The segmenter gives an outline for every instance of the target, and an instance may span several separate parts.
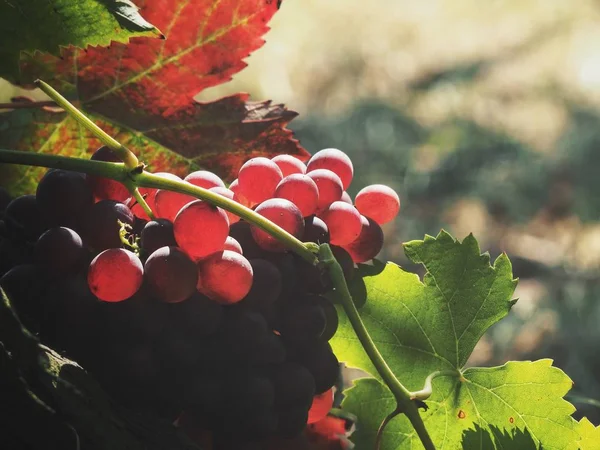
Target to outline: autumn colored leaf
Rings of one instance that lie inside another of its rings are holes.
[[[167,40],[134,39],[127,45],[115,43],[108,48],[90,48],[86,51],[74,48],[63,49],[61,58],[37,54],[24,60],[22,68],[29,80],[41,78],[69,98],[77,100],[78,107],[138,155],[155,171],[167,169],[179,174],[201,167],[210,169],[227,179],[232,179],[243,162],[252,156],[290,153],[306,160],[309,155],[284,127],[296,115],[282,106],[266,102],[248,103],[248,95],[240,94],[209,103],[200,103],[193,100],[194,95],[206,88],[226,81],[245,66],[243,59],[264,43],[262,36],[268,29],[267,22],[277,10],[277,2],[269,0],[224,0],[218,1],[146,0],[139,3],[143,15],[167,34]],[[0,116],[0,127],[9,131],[0,135],[0,147],[84,157],[94,151],[100,144],[95,139],[64,114],[57,115],[44,111],[29,112],[14,111]],[[39,177],[40,171],[29,168],[11,176],[11,188],[15,194],[28,191]]]
[[[111,41],[126,42],[131,38],[137,36],[162,37],[160,31],[140,15],[136,6],[129,0],[80,0],[76,2],[69,0],[19,0],[21,1],[0,1],[0,26],[3,31],[3,38],[0,42],[0,76],[12,81],[19,79],[19,59],[22,51],[31,52],[38,50],[58,54],[61,46],[73,45],[82,48],[92,45],[108,45]]]

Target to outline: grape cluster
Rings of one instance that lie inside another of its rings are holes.
[[[320,420],[331,409],[332,389],[339,375],[339,363],[328,342],[336,332],[338,319],[335,307],[326,296],[331,284],[321,271],[289,251],[265,231],[220,208],[190,196],[166,190],[140,188],[141,193],[157,218],[152,221],[123,185],[113,180],[61,170],[49,170],[41,180],[35,194],[12,199],[0,187],[0,285],[6,291],[23,323],[46,343],[79,361],[114,396],[129,407],[149,409],[196,430],[203,430],[215,449],[241,448],[245,441],[260,442],[268,437],[293,438],[301,433],[306,425]],[[353,276],[354,264],[372,259],[384,245],[381,225],[395,218],[401,204],[396,193],[386,186],[372,185],[361,190],[353,203],[346,191],[353,177],[352,162],[342,151],[327,148],[315,154],[307,164],[289,155],[247,160],[229,187],[216,175],[207,171],[192,172],[182,181],[208,189],[251,208],[304,242],[329,243],[348,280]],[[92,155],[92,160],[117,161],[115,154],[104,146]],[[162,172],[161,177],[180,180],[177,176]]]

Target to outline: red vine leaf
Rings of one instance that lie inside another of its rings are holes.
[[[22,72],[30,80],[41,78],[70,99],[78,99],[77,106],[109,133],[126,145],[155,171],[166,170],[180,174],[201,167],[208,168],[231,180],[242,163],[252,156],[288,153],[305,159],[309,156],[285,127],[296,114],[282,106],[264,102],[247,102],[249,96],[240,94],[209,103],[200,103],[193,100],[194,95],[204,89],[226,81],[245,66],[243,58],[263,44],[263,35],[268,29],[267,23],[277,10],[277,2],[269,0],[145,0],[138,3],[144,16],[166,34],[167,40],[136,38],[127,45],[116,43],[107,48],[90,48],[86,51],[71,47],[63,50],[60,58],[38,53],[23,60]],[[99,146],[99,142],[64,114],[58,116],[39,111],[16,110],[0,116],[0,129],[7,130],[0,135],[0,147],[78,156],[88,155]],[[13,193],[26,192],[39,177],[39,173],[31,168],[18,175],[11,175]]]

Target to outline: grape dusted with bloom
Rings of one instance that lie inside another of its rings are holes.
[[[307,176],[313,179],[318,188],[319,194],[319,198],[317,206],[317,214],[318,214],[328,208],[330,204],[341,199],[343,191],[342,183],[338,175],[327,169],[317,169],[306,174]]]
[[[79,235],[74,231],[68,228],[62,227],[56,227],[48,230],[40,236],[34,247],[34,258],[37,265],[44,270],[54,275],[61,276],[67,275],[76,271],[78,263],[80,263],[85,253],[82,241]]]
[[[255,205],[255,203],[250,201],[243,195],[240,188],[238,179],[235,179],[229,186],[229,190],[231,190],[234,194],[234,200],[246,207],[251,207]]]
[[[219,186],[211,187],[209,190],[231,200],[235,200],[235,193],[231,190],[225,187]],[[237,215],[226,210],[225,209],[230,225],[231,225],[239,221],[241,219]]]
[[[263,157],[257,157],[249,160],[241,167],[238,176],[239,187],[242,195],[252,202],[260,203],[272,197],[278,184],[283,178],[282,172],[275,162]]]
[[[328,169],[338,175],[343,185],[344,190],[348,188],[352,180],[354,171],[353,169],[353,165],[349,157],[343,152],[334,148],[327,148],[316,153],[312,156],[307,165],[307,172],[311,172],[318,169]]]
[[[120,247],[123,245],[120,234],[121,226],[120,222],[126,225],[132,226],[134,222],[134,216],[130,209],[122,203],[111,200],[101,200],[87,209],[82,219],[82,237],[87,245],[96,250],[101,250]]]
[[[253,270],[251,265],[245,257],[236,252],[228,250],[212,254],[201,262],[198,267],[199,277],[198,284],[200,291],[213,300],[223,304],[233,304],[238,302],[244,298],[251,289],[253,277]]]
[[[140,194],[144,199],[151,210],[156,214],[156,208],[155,199],[158,189],[154,188],[149,188],[141,187],[138,189]],[[150,220],[149,216],[148,216],[139,203],[132,203],[131,209],[135,216],[142,219],[146,220]],[[173,174],[166,172],[159,172],[154,174],[154,175],[171,180],[178,181],[182,179]]]
[[[361,232],[362,227],[361,216],[357,209],[353,206],[343,201],[336,201],[331,204],[320,216],[327,226],[330,236],[330,243],[334,245],[347,245],[357,239]]]
[[[285,154],[274,156],[271,160],[277,164],[281,170],[284,178],[292,174],[305,174],[307,169],[305,164],[297,158],[291,155]]]
[[[198,277],[196,265],[186,254],[177,247],[167,246],[158,249],[149,256],[144,266],[145,277],[152,289],[153,295],[164,302],[171,303],[178,303],[183,301],[190,297],[195,291]]]
[[[173,223],[174,233],[175,239],[180,248],[184,251],[195,261],[197,261],[219,251],[223,250],[225,242],[229,232],[229,224],[227,216],[224,210],[209,203],[201,200],[196,200],[185,206],[177,215]]]
[[[236,252],[243,255],[243,251],[242,247],[238,241],[234,238],[230,236],[227,236],[224,246],[224,250],[227,250]]]
[[[215,187],[225,187],[225,185],[221,178],[215,174],[209,171],[204,170],[201,170],[190,173],[184,179],[184,180],[196,186],[208,189]]]
[[[94,295],[101,300],[108,302],[119,302],[127,299],[133,296],[138,290],[142,284],[143,280],[143,267],[139,258],[133,253],[127,250],[119,248],[111,248],[100,253],[91,261],[88,272],[87,279],[89,288]]]
[[[157,217],[164,218],[173,222],[179,211],[186,205],[195,200],[195,198],[189,195],[179,193],[169,190],[163,189],[159,189],[156,193],[154,201],[156,209],[155,213]],[[176,180],[181,182],[181,179]]]
[[[374,258],[382,249],[384,240],[384,235],[382,229],[374,220],[361,215],[361,219],[362,225],[360,235],[353,242],[343,247],[350,255],[355,263],[360,263],[368,261]]]
[[[262,203],[257,207],[255,211],[274,223],[295,237],[299,238],[303,234],[304,228],[304,222],[302,214],[296,205],[285,199],[273,198]],[[251,227],[252,235],[257,244],[265,250],[278,252],[285,250],[285,246],[272,236],[253,224]]]
[[[365,187],[359,191],[355,198],[355,206],[362,215],[369,217],[380,225],[382,225],[394,219],[400,210],[400,200],[398,194],[391,188],[385,185],[379,184],[373,184]]]
[[[300,210],[304,218],[315,213],[319,200],[319,191],[316,184],[311,177],[303,174],[293,174],[283,178],[281,182],[277,185],[275,192],[275,197],[287,199],[296,205]]]

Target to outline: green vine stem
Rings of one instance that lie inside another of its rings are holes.
[[[380,428],[380,434],[387,423],[397,414],[404,413],[410,421],[426,450],[436,450],[433,442],[426,429],[418,410],[417,404],[411,399],[411,393],[406,388],[396,377],[380,353],[367,330],[358,312],[350,293],[341,267],[335,258],[328,244],[322,244],[319,248],[319,261],[327,268],[335,290],[358,338],[369,358],[384,382],[392,392],[396,400],[398,406],[395,412],[388,416]]]
[[[129,186],[165,189],[202,199],[233,213],[265,231],[277,239],[312,265],[316,265],[317,257],[309,247],[280,227],[249,208],[216,193],[183,181],[170,180],[144,171],[138,166],[132,170],[128,170],[123,163],[103,162],[70,157],[29,152],[0,149],[0,163],[6,163],[39,166],[75,171],[110,178]]]
[[[138,166],[139,162],[135,154],[128,149],[105,132],[87,117],[65,98],[56,90],[42,80],[37,80],[33,83],[38,87],[61,107],[71,115],[74,119],[100,139],[103,143],[116,152],[127,168],[132,169]]]

